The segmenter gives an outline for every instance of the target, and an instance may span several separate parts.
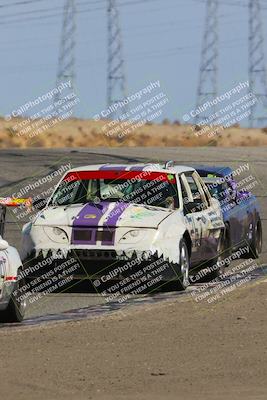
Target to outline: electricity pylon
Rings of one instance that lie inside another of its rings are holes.
[[[70,82],[70,87],[66,90],[64,90],[60,93],[55,94],[54,98],[54,102],[55,106],[60,99],[65,104],[69,103],[70,105],[68,111],[72,110],[71,101],[65,98],[74,91],[75,79],[75,45],[76,23],[75,21],[76,17],[76,13],[75,0],[65,0],[65,3],[63,13],[63,23],[59,57],[57,78],[56,85],[57,88],[60,84]]]
[[[252,103],[250,110],[251,112],[249,117],[250,127],[259,126],[263,126],[267,121],[267,79],[265,58],[264,49],[264,38],[261,14],[261,7],[260,0],[249,0],[249,78],[250,86],[249,91],[254,94],[254,95],[257,100],[254,104]]]
[[[217,85],[218,63],[218,0],[207,0],[206,7],[206,13],[205,28],[202,48],[199,81],[197,95],[196,110],[201,108],[204,104],[214,100],[217,96],[218,92]],[[203,115],[204,109],[200,114],[195,116],[194,122],[197,124],[207,118],[207,114]],[[216,111],[216,105],[210,105],[205,109],[208,111],[208,115],[213,115]]]
[[[126,78],[124,68],[125,63],[123,57],[121,32],[119,20],[119,14],[116,2],[116,0],[108,0],[107,3],[108,35],[108,60],[107,83],[107,106],[111,112],[109,115],[111,119],[116,119],[118,118],[127,111],[127,106],[122,103],[126,96]],[[118,107],[114,106],[117,103],[122,105]]]

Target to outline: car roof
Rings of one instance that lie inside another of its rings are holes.
[[[198,165],[194,165],[195,170],[196,169],[200,176],[205,177],[210,174],[212,175],[216,175],[213,177],[224,177],[232,174],[233,170],[229,167],[221,166],[216,166]]]
[[[188,172],[192,171],[192,173],[195,169],[189,166],[179,165],[175,165],[164,169],[164,164],[158,164],[154,163],[146,164],[113,164],[109,164],[100,164],[83,166],[69,170],[68,172],[90,171],[103,170],[113,170],[113,169],[125,171],[153,171],[165,173],[170,173],[174,174],[176,173],[180,174],[184,172]]]

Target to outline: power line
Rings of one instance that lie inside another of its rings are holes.
[[[36,3],[47,1],[48,0],[25,0],[23,1],[17,1],[13,3],[4,4],[0,5],[0,8],[4,8],[11,7],[19,5],[26,5]]]
[[[39,16],[20,19],[17,19],[5,21],[2,22],[0,19],[0,24],[3,25],[15,23],[20,23],[32,21],[46,20],[47,19],[57,17],[61,17],[63,13],[55,13],[48,15],[41,15]],[[97,11],[106,10],[106,4],[108,0],[99,0],[101,2],[93,2],[89,4],[99,4],[99,7],[82,9],[83,10],[76,10],[76,14],[91,13]],[[163,0],[134,0],[136,1],[129,0],[122,3],[118,3],[117,6],[118,8],[132,6],[142,4],[148,4],[152,2],[154,3]],[[55,8],[46,9],[38,10],[41,14],[48,11],[53,11],[56,9],[60,10],[60,6]],[[23,11],[23,15],[32,14],[38,11],[33,9],[32,11],[24,12]],[[10,13],[8,17],[20,16],[22,13],[17,13],[12,15]],[[87,1],[86,3],[76,3],[81,5],[84,4],[88,5]],[[102,1],[106,1],[103,4]]]

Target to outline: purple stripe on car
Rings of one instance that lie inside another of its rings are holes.
[[[108,202],[100,202],[102,203],[95,204],[89,203],[85,205],[76,217],[73,223],[71,243],[74,244],[96,244],[96,234],[98,225],[101,218],[104,215],[108,208],[109,204]],[[90,240],[87,239],[83,240],[75,238],[76,235],[73,234],[78,231],[82,231],[86,229],[91,231],[91,236]]]
[[[99,168],[101,169],[98,170],[121,170],[123,171],[127,168],[124,166],[115,166],[109,165],[105,165]]]
[[[140,166],[136,165],[138,166],[134,166],[130,168],[130,171],[142,171],[144,168],[144,166]]]
[[[115,235],[115,228],[117,223],[119,219],[122,215],[126,208],[127,208],[131,205],[129,203],[119,202],[117,202],[115,206],[108,215],[107,219],[106,220],[103,225],[105,227],[114,232],[112,242],[110,242],[102,241],[102,244],[105,245],[114,245]]]

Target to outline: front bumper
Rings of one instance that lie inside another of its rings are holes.
[[[59,270],[61,275],[66,276],[63,271],[67,272],[69,269],[69,261],[73,260],[74,267],[71,272],[73,279],[90,279],[88,280],[100,279],[104,282],[106,280],[120,280],[128,276],[141,270],[148,272],[149,270],[153,278],[154,270],[162,268],[162,280],[173,280],[177,276],[175,266],[165,260],[156,253],[152,254],[150,250],[122,250],[118,251],[107,248],[103,249],[85,249],[77,248],[69,251],[68,253],[59,251],[56,253],[52,251],[48,251],[44,257],[42,251],[36,256],[33,252],[24,263],[23,270],[28,275],[24,278],[32,280],[36,278],[46,279],[52,269],[56,274]]]

